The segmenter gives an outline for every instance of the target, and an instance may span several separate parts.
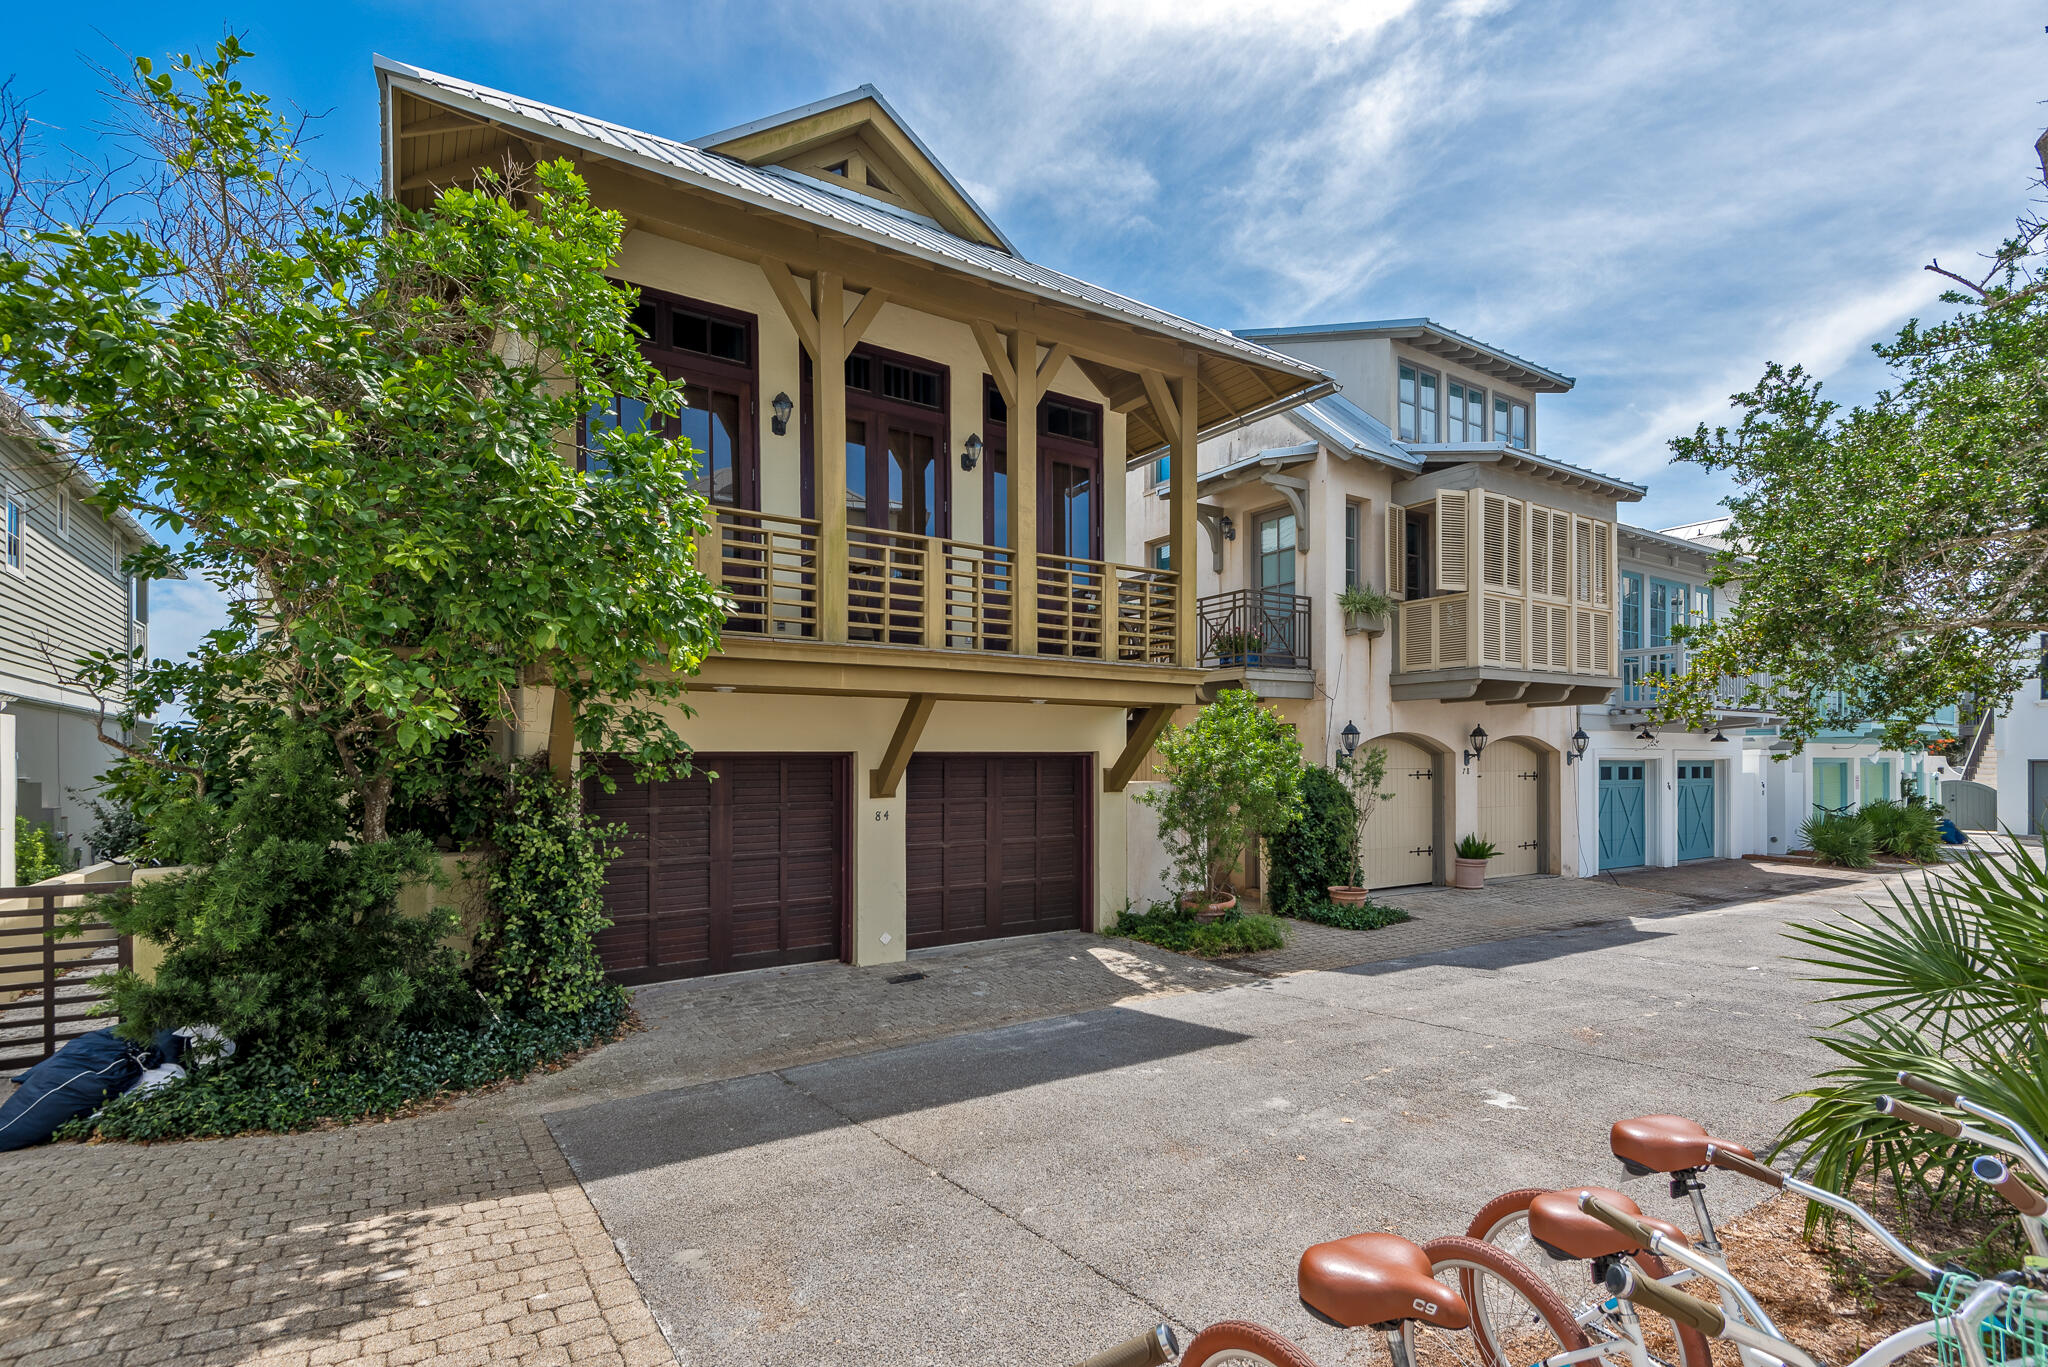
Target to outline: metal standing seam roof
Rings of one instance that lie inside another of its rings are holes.
[[[378,56],[373,61],[381,83],[430,101],[466,111],[482,119],[516,126],[606,157],[628,161],[685,184],[863,238],[1035,294],[1114,315],[1224,355],[1310,380],[1328,379],[1319,368],[1218,329],[1199,324],[1096,285],[963,238],[880,205],[831,194],[800,176],[759,168],[694,146]],[[387,129],[385,190],[393,191]]]
[[[1403,448],[1386,425],[1340,395],[1334,394],[1313,400],[1289,411],[1288,417],[1336,449],[1384,461],[1409,471],[1421,470],[1424,460]]]
[[[1360,321],[1344,323],[1236,329],[1236,335],[1247,338],[1297,339],[1336,338],[1351,336],[1396,337],[1430,333],[1507,366],[1520,369],[1558,388],[1559,393],[1575,387],[1576,380],[1507,351],[1443,326],[1424,316],[1401,319]]]

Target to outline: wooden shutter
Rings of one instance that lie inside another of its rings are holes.
[[[1544,596],[1549,593],[1549,526],[1551,514],[1548,509],[1531,504],[1527,509],[1530,562],[1530,586],[1533,593]]]
[[[1469,567],[1468,495],[1463,491],[1444,491],[1436,494],[1436,580],[1434,587],[1437,592],[1462,592],[1468,587]]]
[[[1612,589],[1614,570],[1612,551],[1612,525],[1605,521],[1596,521],[1592,524],[1592,552],[1593,600],[1596,606],[1604,608],[1611,606],[1613,596]]]
[[[1405,570],[1406,508],[1391,504],[1386,510],[1385,565],[1385,593],[1398,602],[1406,597]]]
[[[1560,599],[1568,597],[1570,589],[1570,516],[1552,509],[1550,516],[1549,568],[1550,572],[1549,593]]]
[[[1481,498],[1481,548],[1480,555],[1482,587],[1495,590],[1507,588],[1507,564],[1506,499],[1495,493],[1482,493]],[[1490,626],[1487,634],[1489,642],[1496,639],[1496,632]]]
[[[1510,592],[1520,592],[1523,587],[1523,561],[1525,534],[1523,523],[1525,508],[1520,500],[1506,499],[1505,506],[1504,552],[1505,556],[1505,585]]]
[[[1581,603],[1590,603],[1592,599],[1592,586],[1596,576],[1593,564],[1593,525],[1590,519],[1576,516],[1573,520],[1573,532],[1574,600]]]

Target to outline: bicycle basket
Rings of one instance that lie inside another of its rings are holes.
[[[2007,1294],[2003,1308],[1985,1321],[1980,1331],[1986,1361],[1993,1367],[2048,1367],[2048,1294],[2015,1288]],[[1930,1303],[1935,1321],[1935,1344],[1941,1367],[1962,1367],[1960,1345],[1946,1318],[1981,1284],[1972,1278],[1950,1275],[1931,1293],[1924,1293],[1922,1298]]]

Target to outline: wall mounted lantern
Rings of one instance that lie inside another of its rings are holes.
[[[1657,742],[1657,737],[1648,727],[1646,722],[1635,735],[1635,739],[1648,742],[1653,744]]]
[[[771,402],[772,415],[771,424],[773,434],[778,436],[786,435],[789,421],[794,406],[792,401],[786,392],[779,392]]]
[[[1468,767],[1482,754],[1489,738],[1481,725],[1475,725],[1468,737],[1472,748],[1463,752],[1463,764]]]
[[[1569,745],[1564,757],[1567,766],[1584,757],[1590,742],[1590,737],[1581,726],[1570,738]]]
[[[964,441],[960,458],[962,471],[973,471],[976,467],[984,447],[983,441],[978,434],[970,434]]]
[[[1224,541],[1235,541],[1236,531],[1234,520],[1227,513],[1218,518],[1218,529]]]
[[[1347,722],[1346,726],[1340,733],[1343,755],[1347,760],[1355,754],[1360,741],[1361,734],[1354,722]]]

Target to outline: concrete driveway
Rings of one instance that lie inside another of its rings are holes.
[[[1695,873],[1666,910],[1346,968],[1284,973],[645,1095],[550,1112],[547,1121],[681,1363],[1067,1363],[1161,1319],[1189,1329],[1223,1317],[1254,1317],[1284,1330],[1327,1363],[1371,1360],[1381,1349],[1312,1324],[1293,1296],[1294,1261],[1308,1243],[1367,1228],[1423,1237],[1458,1231],[1481,1202],[1510,1187],[1622,1178],[1604,1143],[1611,1120],[1657,1110],[1693,1115],[1734,1140],[1762,1145],[1794,1108],[1779,1100],[1828,1061],[1807,1035],[1825,1019],[1783,956],[1782,923],[1851,905],[1865,879],[1748,887],[1716,907]],[[1591,888],[1544,879],[1555,925]],[[1717,1206],[1731,1216],[1760,1192],[1720,1181]],[[1669,1204],[1658,1181],[1625,1185],[1654,1214]]]

